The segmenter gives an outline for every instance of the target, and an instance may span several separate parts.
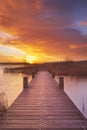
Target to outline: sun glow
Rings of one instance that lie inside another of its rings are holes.
[[[35,56],[29,56],[27,57],[26,58],[26,62],[32,64],[34,63],[36,59]]]
[[[8,61],[13,61],[14,62],[15,61],[20,62],[24,62],[32,64],[35,63],[36,59],[36,56],[32,55],[29,55],[27,52],[17,48],[10,46],[0,45],[0,56],[1,60],[3,56],[4,57],[4,61],[8,62],[7,61],[8,58],[10,60]]]

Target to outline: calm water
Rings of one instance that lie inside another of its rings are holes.
[[[3,70],[5,66],[1,67],[0,65],[0,99],[3,103],[3,99],[4,101],[6,106],[9,107],[21,92],[23,89],[23,77],[27,75],[20,74],[16,73],[18,74],[14,73],[3,73]],[[29,80],[31,80],[31,76],[27,76],[29,77]]]
[[[87,119],[87,77],[75,77],[65,76],[64,79],[64,90],[70,98],[79,109],[84,115]],[[0,100],[4,99],[7,107],[9,107],[21,92],[23,89],[23,77],[26,75],[19,74],[15,74],[3,73],[3,69],[5,66],[4,67],[0,67]],[[58,83],[58,76],[55,77],[57,78],[55,78]],[[31,80],[31,76],[27,76],[29,77],[29,81]]]
[[[81,77],[69,76],[65,76],[64,79],[64,90],[70,98],[78,108],[83,114],[87,119],[87,77]],[[56,79],[58,83],[58,76],[56,76]]]

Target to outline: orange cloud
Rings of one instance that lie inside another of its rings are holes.
[[[79,57],[87,58],[86,53],[87,55],[87,50],[85,45],[87,44],[87,36],[82,34],[80,30],[75,28],[73,21],[77,20],[78,19],[74,19],[78,12],[79,12],[78,4],[77,0],[75,3],[71,0],[68,6],[66,3],[68,2],[64,2],[55,0],[21,0],[21,4],[19,0],[1,0],[0,3],[0,44],[5,45],[11,46],[15,47],[24,51],[30,55],[36,57],[37,61],[43,62],[46,61],[56,61],[65,59],[68,55],[72,58],[72,57],[76,59],[81,58]],[[80,21],[84,21],[79,24],[85,25],[86,26],[87,25],[87,21],[82,20]],[[85,7],[85,4],[80,5]],[[78,10],[76,13],[74,9]],[[80,13],[84,15],[85,12]]]
[[[69,45],[70,48],[75,49],[79,47],[76,45]]]
[[[34,5],[36,9],[40,10],[41,8],[41,1],[43,0],[35,0]]]
[[[80,26],[87,26],[87,20],[83,21],[82,21],[77,24]]]

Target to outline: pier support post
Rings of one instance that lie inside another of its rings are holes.
[[[35,72],[32,72],[32,80],[35,76]]]
[[[53,78],[55,78],[55,72],[53,72],[52,75]]]
[[[59,77],[59,88],[63,89],[64,91],[64,77]]]
[[[24,90],[26,88],[28,88],[28,77],[24,77],[23,80],[23,86]]]

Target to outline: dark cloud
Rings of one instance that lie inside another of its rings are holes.
[[[87,7],[87,0],[43,0],[44,6],[50,7],[51,8],[55,8],[55,9],[67,11],[68,10],[74,10],[75,9]]]

